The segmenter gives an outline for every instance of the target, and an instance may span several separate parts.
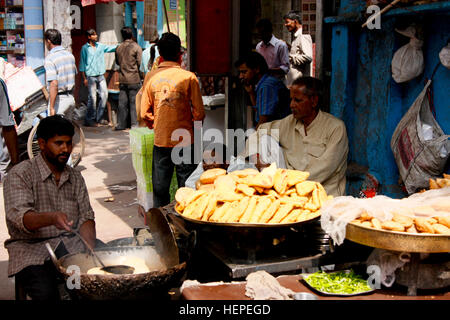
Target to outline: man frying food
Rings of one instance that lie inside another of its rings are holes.
[[[76,253],[84,250],[84,246],[80,239],[72,234],[72,229],[78,230],[91,246],[95,248],[96,240],[96,234],[94,218],[94,213],[91,207],[85,181],[79,172],[66,165],[72,150],[72,138],[74,134],[74,128],[71,122],[60,115],[54,115],[41,120],[37,130],[37,136],[41,153],[31,160],[27,160],[14,167],[7,176],[4,183],[4,196],[6,216],[6,221],[10,237],[5,243],[9,256],[8,273],[9,277],[15,276],[15,281],[24,288],[29,297],[35,300],[60,300],[58,289],[57,272],[50,260],[45,244],[49,243],[58,258],[68,253]]]
[[[348,139],[344,122],[330,114],[320,110],[321,103],[320,99],[323,94],[323,87],[320,80],[310,77],[303,77],[295,80],[290,89],[291,105],[292,114],[283,119],[262,124],[254,135],[249,138],[247,148],[247,153],[259,169],[270,164],[264,159],[268,156],[260,151],[255,153],[251,150],[258,150],[259,141],[268,136],[276,141],[275,147],[281,150],[273,150],[274,148],[262,148],[262,150],[271,149],[271,153],[279,151],[280,157],[284,159],[286,168],[310,172],[309,180],[320,182],[326,190],[327,194],[335,196],[341,196],[345,194],[348,145]]]

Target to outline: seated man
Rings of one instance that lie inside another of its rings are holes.
[[[59,299],[57,284],[57,272],[49,258],[45,244],[49,243],[55,252],[58,258],[68,253],[73,253],[84,251],[84,246],[80,239],[72,233],[72,229],[78,230],[91,246],[95,248],[96,236],[94,213],[90,204],[88,192],[81,173],[66,165],[72,150],[72,140],[74,133],[74,128],[71,122],[60,115],[54,115],[41,120],[37,130],[38,141],[41,153],[33,159],[25,161],[15,166],[6,177],[4,185],[4,194],[6,221],[10,237],[4,244],[9,254],[8,277],[15,276],[15,280],[23,286],[26,292],[32,299],[40,300]]]
[[[320,80],[310,77],[305,77],[294,80],[290,90],[292,114],[283,119],[261,125],[255,134],[248,139],[247,154],[253,157],[252,161],[260,166],[258,155],[251,150],[258,150],[259,141],[268,134],[278,142],[285,160],[286,168],[310,172],[309,180],[320,182],[329,195],[340,196],[345,194],[348,145],[348,139],[344,122],[330,114],[320,110],[320,98],[322,94],[322,84]],[[264,153],[260,157],[264,160]]]
[[[290,114],[289,105],[289,91],[281,80],[269,75],[269,69],[266,61],[262,55],[256,52],[251,52],[249,55],[238,60],[235,64],[239,72],[239,77],[245,89],[249,95],[252,106],[256,112],[255,122],[257,128],[263,123],[284,118]]]
[[[186,181],[185,186],[193,189],[197,189],[195,185],[197,181],[200,177],[203,172],[209,170],[209,169],[220,168],[227,170],[230,165],[224,160],[226,156],[226,148],[224,144],[220,144],[215,147],[208,147],[204,150],[203,155],[203,160],[198,165],[194,172],[190,175]]]

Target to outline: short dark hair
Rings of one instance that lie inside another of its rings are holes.
[[[322,81],[318,79],[313,77],[308,76],[306,77],[299,77],[294,80],[291,86],[305,86],[305,90],[304,93],[308,96],[317,96],[318,98],[318,107],[322,106],[323,100],[324,90],[324,86]]]
[[[301,12],[296,10],[292,10],[287,13],[287,14],[283,16],[283,19],[297,20],[300,24],[302,24],[301,13]]]
[[[121,29],[121,33],[123,40],[125,40],[132,39],[133,37],[133,33],[131,28],[129,27],[124,27]]]
[[[261,29],[269,32],[273,32],[273,27],[271,21],[268,19],[262,19],[257,22],[256,27],[257,29]]]
[[[47,29],[44,34],[44,38],[45,40],[49,40],[53,45],[61,45],[62,41],[61,33],[58,30],[54,29]]]
[[[159,53],[163,58],[164,60],[169,61],[177,61],[181,52],[181,41],[179,37],[175,34],[167,32],[167,33],[162,34],[161,38],[158,42],[157,45]]]
[[[74,127],[71,121],[62,116],[63,115],[56,115],[50,116],[43,119],[39,122],[38,127],[36,132],[37,138],[41,138],[47,141],[57,135],[62,136],[69,136],[73,137],[75,132]]]
[[[96,30],[91,28],[92,29],[88,29],[86,32],[87,37],[88,36],[93,36],[91,35],[97,34]]]
[[[242,65],[242,64],[246,64],[247,67],[251,69],[255,69],[259,67],[261,74],[265,74],[268,72],[269,68],[267,63],[264,57],[260,54],[258,52],[252,51],[245,56],[240,58],[235,64],[235,67],[238,67]]]

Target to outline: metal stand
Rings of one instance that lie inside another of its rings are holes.
[[[419,271],[420,253],[411,253],[411,259],[409,263],[405,266],[406,272],[408,272],[408,284],[407,295],[410,296],[416,296],[417,294],[417,287]]]

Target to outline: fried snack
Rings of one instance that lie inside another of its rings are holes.
[[[294,209],[280,222],[283,223],[293,223],[297,221],[298,216],[302,214],[303,210],[301,209]]]
[[[391,221],[385,221],[381,223],[382,228],[386,230],[397,231],[403,232],[405,230],[404,226],[397,222]]]
[[[264,174],[260,173],[258,174],[253,176],[249,176],[245,178],[246,182],[247,185],[251,187],[256,187],[264,189],[273,187],[273,178]],[[265,190],[263,190],[259,193],[261,193]]]
[[[254,186],[254,188],[259,194],[263,194],[265,189],[261,187]]]
[[[238,207],[239,205],[239,201],[235,201],[231,203],[231,206],[219,221],[220,222],[229,222],[235,214],[237,214]]]
[[[360,224],[364,227],[372,228],[373,226],[372,222],[370,221],[364,221]]]
[[[436,223],[437,224],[433,224],[432,226],[434,233],[439,234],[450,235],[450,228],[444,225]]]
[[[275,174],[273,179],[274,183],[273,187],[278,193],[282,195],[283,194],[286,192],[288,180],[288,175],[287,170],[283,169],[278,169]]]
[[[418,232],[414,225],[413,225],[407,229],[406,228],[406,232],[411,233],[418,233]]]
[[[313,198],[314,197],[310,197],[308,201],[304,204],[304,209],[307,209],[311,211],[315,211],[319,209],[320,207],[320,203],[318,206],[316,203]]]
[[[275,214],[274,216],[270,221],[269,219],[269,223],[279,223],[292,211],[294,207],[292,204],[288,203],[289,204],[281,205],[279,209]]]
[[[362,221],[358,219],[354,219],[356,220],[352,220],[351,223],[358,225],[361,225],[362,223]]]
[[[306,196],[312,192],[315,188],[316,183],[312,181],[305,181],[296,185],[297,194],[300,196]]]
[[[261,223],[268,223],[271,218],[272,220],[272,218],[279,208],[280,208],[281,202],[279,199],[277,199],[271,203],[268,209],[264,212],[259,221]]]
[[[214,213],[217,207],[217,201],[216,194],[214,193],[210,193],[210,198],[209,196],[208,204],[202,216],[202,221],[208,221],[213,213]]]
[[[195,189],[198,190],[199,190],[202,185],[203,184],[199,181],[201,180],[197,180],[195,183]]]
[[[414,224],[414,220],[412,218],[402,215],[399,214],[395,212],[393,212],[393,216],[392,220],[395,222],[397,222],[404,226],[405,228],[409,228],[410,227]]]
[[[206,194],[204,194],[195,200],[190,202],[186,207],[183,212],[183,215],[190,218],[193,218],[194,212],[197,208],[198,204],[202,198],[202,197],[206,197]]]
[[[253,196],[256,190],[254,188],[250,187],[245,184],[238,184],[236,187],[236,191],[241,192],[247,196]]]
[[[198,220],[202,219],[204,211],[205,211],[211,197],[211,194],[205,194],[205,195],[199,198],[198,201],[197,205],[194,211],[192,212],[191,217],[194,219],[198,219]]]
[[[296,170],[287,170],[287,184],[288,188],[289,188],[305,181],[306,181],[310,174],[309,172],[300,171]]]
[[[210,218],[209,216],[209,221],[218,222],[224,215],[230,207],[231,206],[231,202],[225,202],[224,204],[220,205],[218,204],[216,209],[211,216]]]
[[[268,197],[260,197],[258,203],[249,220],[250,223],[258,223],[260,220],[263,214],[270,206],[272,202],[270,198]]]
[[[313,189],[311,201],[318,210],[321,206],[320,198],[319,194],[319,190],[316,188],[314,191]]]
[[[240,201],[245,196],[241,193],[237,193],[233,191],[223,190],[217,190],[216,188],[217,200],[217,201],[224,202],[229,202]]]
[[[428,219],[419,217],[414,219],[416,228],[419,232],[430,233],[434,234],[434,230]]]
[[[194,194],[195,190],[186,187],[182,187],[177,190],[175,195],[175,199],[181,208],[185,208],[187,204],[187,200]]]
[[[228,173],[231,175],[232,175],[236,176],[240,178],[244,178],[251,175],[255,175],[259,173],[259,171],[255,169],[249,168],[246,169],[238,170]]]
[[[292,189],[286,190],[287,191],[283,194],[286,195],[293,195],[293,194],[297,195],[297,192],[295,188],[290,188]]]
[[[232,191],[234,192],[236,188],[236,183],[234,179],[229,175],[224,175],[217,177],[214,182],[214,186],[216,190],[220,191],[224,190],[228,191]]]
[[[431,189],[438,189],[440,188],[438,184],[437,185],[436,181],[430,178],[429,181],[430,190]]]
[[[214,183],[215,180],[220,176],[226,175],[227,173],[225,169],[219,168],[213,168],[215,169],[210,169],[205,171],[201,174],[200,179],[199,179],[202,184],[207,184]]]
[[[309,199],[306,197],[301,197],[296,194],[292,194],[289,198],[293,200],[289,201],[294,204],[294,206],[299,208],[303,208],[306,203],[307,203]]]
[[[213,192],[215,189],[213,184],[203,184],[205,185],[201,185],[198,190],[202,190],[208,192]]]
[[[180,213],[181,214],[183,213],[184,209],[184,208],[180,203],[176,203],[175,206],[176,211]]]
[[[379,219],[375,218],[374,217],[371,221],[372,224],[375,229],[382,229],[381,221]]]
[[[372,216],[371,216],[365,211],[362,213],[361,214],[359,218],[362,221],[370,221],[372,220]]]
[[[437,185],[441,188],[446,188],[444,187],[450,186],[450,179],[441,178],[437,178],[436,181]]]
[[[321,207],[328,201],[328,197],[326,191],[322,185],[321,183],[316,183],[316,187],[318,190],[318,194],[320,202],[320,207]]]
[[[278,169],[276,165],[276,163],[272,163],[269,167],[264,168],[261,172],[261,174],[265,175],[271,178],[272,181],[274,179],[275,174]]]
[[[243,199],[239,201],[236,207],[232,210],[232,215],[227,219],[223,219],[225,220],[224,222],[234,223],[239,221],[243,215],[246,210],[248,206],[250,201],[250,197],[244,197]]]
[[[248,223],[249,222],[254,210],[255,210],[258,200],[259,197],[255,196],[253,196],[251,197],[247,208],[239,221],[240,222],[244,223]]]
[[[434,217],[438,222],[438,223],[447,227],[450,228],[450,216],[437,216],[439,217]]]

